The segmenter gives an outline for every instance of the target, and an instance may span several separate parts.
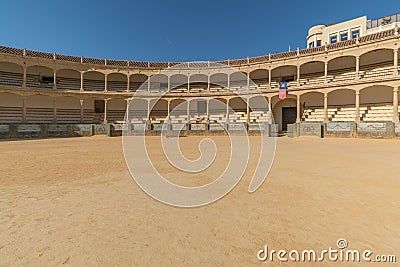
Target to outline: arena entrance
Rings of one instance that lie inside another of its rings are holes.
[[[282,131],[287,131],[287,125],[290,124],[296,123],[297,113],[297,108],[295,107],[282,107]]]

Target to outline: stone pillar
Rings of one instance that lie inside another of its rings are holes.
[[[328,73],[328,62],[325,62],[324,67],[324,71],[325,83],[328,83],[328,77],[327,79]]]
[[[53,75],[53,89],[57,89],[57,72],[58,71],[54,70]]]
[[[297,106],[296,104],[297,110],[297,114],[296,123],[300,123],[301,121],[301,96],[299,95],[297,95]]]
[[[167,118],[169,124],[170,118],[170,100],[168,100],[167,105]]]
[[[206,104],[206,111],[207,121],[209,121],[209,101],[211,100],[207,99]]]
[[[329,122],[328,111],[328,93],[324,93],[324,123],[328,123]]]
[[[190,76],[188,76],[187,83],[188,83],[187,86],[187,93],[190,93]]]
[[[129,124],[130,124],[129,108],[130,104],[131,98],[125,99],[126,101],[126,118],[125,122]]]
[[[127,78],[127,87],[126,91],[129,92],[130,92],[130,76],[128,73]]]
[[[360,92],[358,91],[356,91],[356,105],[355,118],[355,122],[358,123],[360,122]]]
[[[360,79],[359,72],[360,61],[360,57],[358,56],[356,56],[356,79]]]
[[[247,90],[250,90],[250,75],[251,74],[247,73]]]
[[[297,85],[300,86],[300,66],[297,66]]]
[[[57,110],[56,103],[56,99],[53,99],[53,123],[57,123]]]
[[[210,92],[210,75],[207,75],[208,80],[207,81],[207,91]]]
[[[108,74],[105,74],[104,78],[105,77],[104,91],[107,92],[108,90]]]
[[[167,87],[168,93],[171,89],[171,80],[170,75],[168,75],[167,80]]]
[[[191,121],[190,120],[190,100],[188,100],[187,103],[187,122]]]
[[[394,74],[397,75],[398,75],[399,71],[398,73],[398,49],[394,49]]]
[[[80,91],[84,91],[84,73],[82,70],[81,75],[81,80]]]
[[[229,123],[229,99],[226,99],[227,103],[226,101],[226,123]]]
[[[26,108],[27,101],[26,96],[23,96],[22,105],[22,123],[26,123],[27,121],[26,117],[27,113],[27,106]]]
[[[108,99],[104,99],[104,114],[103,123],[106,124],[107,124],[107,105]]]
[[[396,86],[393,91],[393,122],[395,123],[399,123],[399,110],[398,112],[399,101],[398,96],[399,88]]]
[[[84,105],[84,100],[82,99],[80,99],[80,123],[84,123],[84,108],[83,103]]]
[[[147,121],[151,120],[150,119],[150,100],[147,100]]]
[[[268,76],[269,74],[268,78],[269,76],[268,83],[269,87],[271,88],[271,83],[272,75],[272,71],[270,68],[268,71]]]
[[[230,75],[228,72],[227,81],[227,87],[230,92]]]
[[[26,88],[27,73],[27,68],[24,64],[23,69],[23,79],[22,88]]]

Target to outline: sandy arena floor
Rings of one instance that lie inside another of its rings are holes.
[[[145,194],[131,178],[124,161],[120,138],[94,137],[86,138],[35,140],[0,142],[0,266],[84,265],[93,266],[189,266],[197,265],[216,266],[248,266],[253,265],[272,266],[281,265],[278,261],[261,263],[257,260],[256,253],[266,245],[272,249],[300,250],[307,249],[323,250],[331,247],[336,248],[336,240],[345,237],[351,249],[370,249],[376,254],[397,254],[397,264],[400,264],[400,173],[398,167],[400,156],[400,142],[394,140],[279,138],[275,161],[269,177],[260,189],[254,194],[247,193],[247,188],[256,164],[254,155],[241,183],[228,195],[214,204],[194,209],[175,208],[159,203]],[[218,155],[214,166],[201,175],[185,179],[165,162],[160,150],[154,149],[151,157],[158,162],[158,168],[170,179],[178,183],[200,184],[213,179],[212,175],[221,172],[225,157]],[[198,155],[197,144],[201,137],[189,137],[181,139],[185,154],[190,158]],[[158,137],[153,137],[148,140],[154,148],[158,146]],[[226,144],[226,138],[214,137],[217,144]],[[313,266],[327,266],[336,265],[331,262],[313,264]],[[306,266],[305,263],[290,263],[285,266]],[[228,152],[227,146],[221,150],[221,155]],[[381,266],[395,266],[391,263]],[[352,263],[347,266],[359,266]]]

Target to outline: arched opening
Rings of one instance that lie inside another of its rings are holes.
[[[208,88],[208,76],[204,74],[195,74],[191,76],[190,77],[190,92],[193,93],[200,93],[207,90]]]
[[[150,91],[155,92],[166,92],[168,89],[168,78],[166,75],[162,74],[157,74],[155,75],[154,75],[149,78],[150,84]]]
[[[143,74],[134,74],[130,76],[130,89],[128,90],[135,91],[136,91],[147,81],[149,77],[147,75]],[[147,90],[147,87],[146,87],[142,89],[145,90],[143,89]]]
[[[188,89],[188,78],[186,75],[180,74],[175,74],[171,76],[170,77],[170,92],[173,93],[186,93]]]
[[[112,123],[123,123],[125,115],[126,109],[126,100],[122,98],[114,98],[107,101],[107,122]]]
[[[320,61],[311,61],[313,62],[308,62],[301,65],[300,68],[300,80],[299,78],[300,85],[315,84],[319,84],[324,83],[325,79],[325,63]]]
[[[394,59],[394,55],[393,50],[389,49],[379,49],[377,50],[370,51],[360,56],[360,78],[370,78],[383,77],[393,75],[394,68],[393,67]]]
[[[301,106],[302,114],[301,119],[302,121],[311,122],[323,122],[325,117],[324,102],[324,94],[319,92],[307,92],[309,93],[302,94],[300,97]],[[329,111],[328,114],[328,119],[331,119],[332,115]]]
[[[355,79],[356,71],[356,57],[352,56],[341,56],[343,57],[338,57],[330,60],[329,62],[328,60],[328,76],[327,78],[328,82],[339,82],[343,81],[354,80]]]
[[[227,122],[226,111],[227,113],[226,100],[221,98],[220,98],[216,98],[214,99],[210,99],[209,102],[209,117],[210,123],[225,123]]]
[[[273,104],[274,102],[272,110],[276,125],[277,123],[278,125],[278,131],[282,132],[283,131],[287,131],[287,126],[288,124],[292,124],[296,122],[297,114],[297,103],[296,96],[291,95],[287,95],[287,98],[283,100],[279,100],[278,96],[274,96],[271,100]]]
[[[250,73],[250,78],[253,82],[255,84],[259,87],[258,88],[262,90],[267,89],[267,87],[269,83],[269,71],[265,69],[258,69],[251,72]]]
[[[80,100],[74,97],[64,96],[56,98],[56,113],[57,123],[80,123],[81,119],[81,109]]]
[[[119,73],[112,73],[107,76],[107,90],[109,91],[113,91],[122,92],[127,90],[127,77],[125,74]]]
[[[393,87],[387,86],[371,86],[360,90],[360,113],[362,113],[361,120],[366,122],[383,121],[392,121],[393,117]]]
[[[20,123],[22,120],[22,113],[23,97],[19,95],[12,93],[0,93],[0,123]]]
[[[80,72],[75,70],[69,69],[62,69],[57,71],[56,82],[57,80],[57,89],[70,90],[80,90],[81,82],[81,76]]]
[[[215,73],[210,76],[210,92],[213,93],[225,92],[229,89],[227,89],[228,85],[228,74],[222,73]]]
[[[235,72],[231,74],[230,75],[230,88],[228,88],[232,91],[236,91],[247,90],[248,88],[247,84],[248,82],[247,78],[247,74],[242,72]]]
[[[146,122],[147,121],[147,117],[148,101],[144,99],[138,98],[133,98],[130,103],[129,106],[129,118],[132,124],[133,123],[139,123],[141,124]]]
[[[245,123],[247,122],[247,104],[245,100],[240,97],[236,97],[229,100],[229,106],[232,110],[232,112],[229,112],[229,122],[232,123],[240,122]]]
[[[8,62],[0,62],[0,84],[10,86],[21,87],[23,83],[23,67],[17,64]]]
[[[267,98],[263,96],[257,96],[249,98],[249,102],[250,114],[250,118],[249,118],[251,123],[264,122],[271,122],[270,105],[268,102]]]
[[[170,101],[170,119],[171,123],[182,123],[186,122],[187,118],[187,112],[188,114],[187,105],[187,101],[186,101],[183,99],[175,99]]]
[[[159,99],[157,100],[151,100],[150,103],[150,110],[151,108],[150,115],[150,119],[152,123],[163,123],[167,120],[168,112],[168,101],[164,99]]]
[[[342,122],[355,122],[355,112],[356,108],[355,107],[356,99],[354,90],[346,89],[338,89],[328,93],[328,106],[330,110],[335,112],[332,117],[331,121]]]
[[[30,88],[47,88],[52,89],[54,85],[54,73],[52,69],[47,67],[34,65],[36,66],[31,66],[27,67],[27,71],[26,86]]]
[[[296,81],[297,77],[297,66],[289,65],[285,65],[287,66],[281,66],[274,69],[272,69],[271,76],[271,88],[276,88],[281,80],[283,82],[288,82],[288,87],[290,87],[291,83],[291,82]]]
[[[93,91],[104,91],[105,89],[105,75],[102,73],[95,71],[88,71],[90,72],[85,72],[83,76],[83,84],[84,90]]]
[[[51,97],[43,95],[33,95],[28,97],[26,103],[27,103],[26,114],[26,119],[28,123],[49,123],[53,122],[54,118],[54,101]]]

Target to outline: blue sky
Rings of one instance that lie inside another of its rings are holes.
[[[369,1],[365,0],[303,1],[275,1],[265,0],[227,1],[210,0],[192,1],[173,0],[167,1],[105,1],[101,0],[35,1],[1,0],[0,5],[0,45],[71,55],[115,59],[126,59],[146,61],[180,61],[213,60],[242,58],[278,52],[287,51],[289,46],[293,49],[304,48],[308,28],[316,24],[327,24],[331,22],[339,22],[366,14],[369,20],[400,12],[400,1],[396,0]]]

